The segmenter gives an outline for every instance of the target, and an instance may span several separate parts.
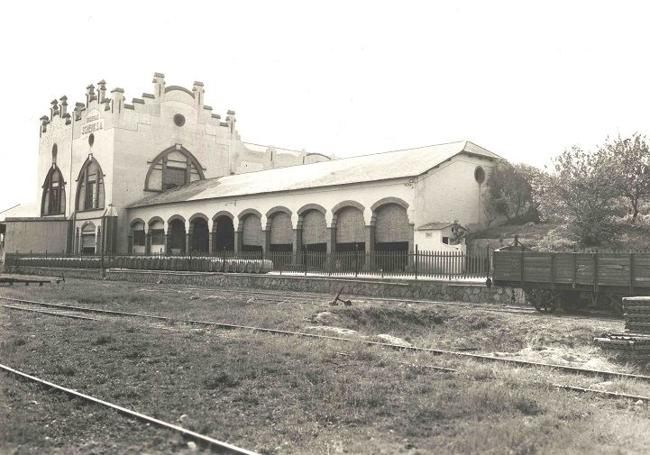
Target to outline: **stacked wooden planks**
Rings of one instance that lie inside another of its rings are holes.
[[[625,322],[625,330],[632,333],[650,334],[650,297],[622,297]]]
[[[620,360],[637,361],[650,361],[650,335],[638,334],[605,334],[594,339],[595,344]]]
[[[622,297],[626,333],[622,334],[605,334],[599,337],[594,338],[595,344],[622,360],[639,361],[650,361],[650,297]]]

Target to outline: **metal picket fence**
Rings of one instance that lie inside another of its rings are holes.
[[[260,250],[235,252],[231,251],[223,251],[210,255],[198,251],[186,256],[166,256],[187,262],[189,270],[202,270],[198,262],[207,258],[238,259],[267,259],[272,261],[274,273],[280,274],[352,277],[370,277],[416,279],[484,279],[490,275],[492,259],[492,250],[486,249],[469,253],[458,251],[423,251],[416,248],[414,252],[400,251],[377,251],[370,253],[362,251],[347,251],[330,253],[304,250],[296,253],[288,251],[264,253]],[[6,253],[6,265],[37,264],[45,266],[85,268],[104,268],[119,267],[126,258],[145,258],[154,256],[115,255],[92,256],[67,255],[62,253]],[[197,262],[197,266],[193,267],[192,262]],[[24,257],[29,259],[21,262]]]

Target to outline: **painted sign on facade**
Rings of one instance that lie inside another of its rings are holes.
[[[101,119],[99,111],[93,110],[88,113],[86,117],[85,122],[82,126],[81,131],[81,135],[87,135],[95,131],[102,130],[104,125],[103,124],[103,119]]]

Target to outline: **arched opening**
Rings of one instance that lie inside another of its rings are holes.
[[[197,217],[191,221],[190,225],[191,239],[191,249],[193,254],[201,255],[205,255],[209,253],[209,229],[207,221],[201,217]]]
[[[302,263],[308,268],[319,270],[323,270],[326,266],[327,242],[327,234],[328,236],[326,221],[324,213],[316,209],[309,209],[301,214],[300,218],[302,249]]]
[[[186,235],[185,224],[183,220],[176,218],[169,222],[169,250],[168,254],[175,255],[186,255]]]
[[[260,217],[253,213],[246,215],[240,221],[242,236],[242,252],[252,252],[261,254],[263,247],[263,235]]]
[[[325,253],[327,250],[327,228],[325,216],[323,213],[318,210],[312,209],[305,212],[301,215],[302,227],[301,235],[303,248],[307,251],[321,252]]]
[[[270,229],[269,238],[269,251],[273,253],[276,252],[292,252],[293,248],[293,229],[290,215],[285,212],[277,212],[269,218]]]
[[[153,254],[165,254],[165,236],[164,223],[160,218],[155,218],[149,221],[149,233],[151,246],[150,247],[150,252]]]
[[[363,213],[358,207],[346,206],[339,210],[336,214],[336,252],[360,251],[365,252],[365,225]]]
[[[83,255],[96,255],[96,227],[94,223],[88,222],[82,226],[81,232],[80,247],[81,245],[80,252]]]
[[[152,162],[146,177],[145,186],[145,190],[152,191],[164,191],[188,184],[195,181],[204,179],[203,169],[201,165],[198,161],[189,151],[182,147],[174,146],[160,153]]]
[[[214,253],[221,254],[232,254],[234,251],[234,228],[232,218],[226,215],[219,215],[214,220]]]
[[[103,174],[101,168],[95,159],[91,157],[86,161],[81,170],[77,182],[77,186],[76,209],[80,211],[101,209],[104,208],[105,198],[104,191]]]
[[[131,239],[132,243],[131,254],[142,255],[146,253],[146,245],[145,226],[144,222],[140,220],[137,220],[132,223],[131,228]]]
[[[402,206],[395,203],[388,203],[381,206],[375,210],[375,248],[378,267],[385,271],[403,271],[407,268],[408,261],[409,243],[411,239],[411,230],[406,209]]]
[[[42,188],[43,188],[41,211],[41,216],[58,215],[65,214],[65,203],[66,199],[65,194],[65,183],[62,175],[58,167],[54,163],[53,165],[48,173]]]

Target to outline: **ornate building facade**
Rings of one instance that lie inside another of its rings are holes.
[[[235,112],[229,109],[223,118],[204,102],[204,84],[195,81],[191,89],[166,85],[164,75],[155,73],[152,92],[126,102],[122,88],[108,90],[104,81],[87,87],[85,101],[70,107],[65,96],[52,102],[49,115],[41,117],[38,169],[40,212],[33,217],[5,218],[6,252],[43,252],[73,254],[184,254],[207,254],[312,250],[317,251],[375,250],[406,251],[418,246],[423,249],[458,249],[448,241],[452,222],[472,228],[485,223],[481,205],[486,179],[499,156],[475,144],[465,141],[336,160],[323,155],[246,143],[240,139]]]

